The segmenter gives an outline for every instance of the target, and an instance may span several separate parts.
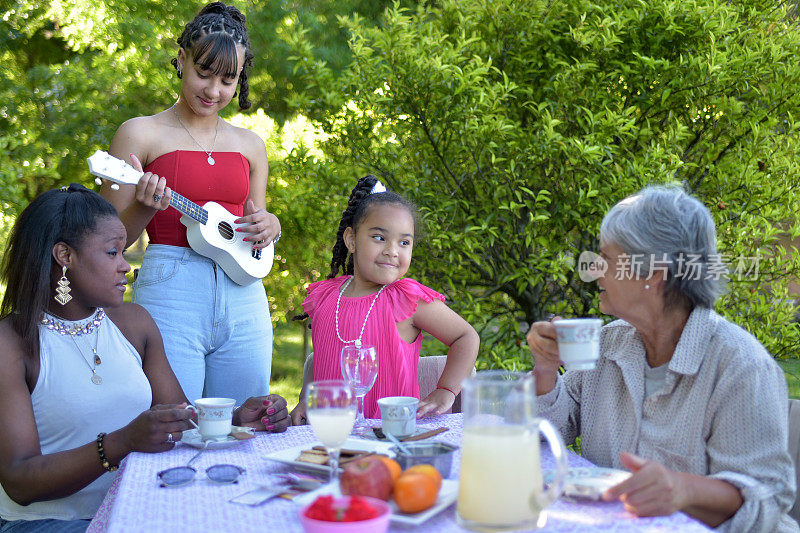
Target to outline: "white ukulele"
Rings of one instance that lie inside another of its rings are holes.
[[[184,215],[179,220],[187,227],[187,240],[194,251],[215,261],[234,282],[240,285],[248,285],[266,276],[273,266],[274,247],[272,243],[262,249],[252,249],[252,242],[242,240],[248,233],[235,231],[237,217],[215,202],[207,202],[202,207],[172,190],[170,205]],[[125,162],[99,150],[87,159],[90,171],[95,176],[120,184],[136,185],[143,174]]]

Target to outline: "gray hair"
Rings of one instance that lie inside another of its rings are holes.
[[[664,294],[667,307],[683,304],[708,308],[712,308],[718,296],[724,292],[728,271],[717,252],[715,224],[709,210],[698,200],[678,186],[650,186],[614,205],[602,220],[599,239],[604,243],[616,243],[631,259],[631,268],[639,277],[649,277],[656,271],[666,272]]]

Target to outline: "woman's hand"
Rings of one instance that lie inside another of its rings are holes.
[[[560,366],[560,362],[557,341],[556,330],[551,321],[540,321],[533,323],[526,337],[527,343],[532,354],[536,366],[544,366],[556,369]],[[553,321],[561,318],[555,317]]]
[[[619,500],[623,502],[626,510],[638,516],[656,516],[669,515],[686,507],[687,503],[687,491],[681,473],[668,469],[658,462],[644,459],[630,453],[622,453],[620,457],[623,466],[632,472],[632,477],[605,491],[602,496],[605,501]]]
[[[286,399],[276,394],[266,396],[248,398],[234,413],[233,420],[234,425],[251,427],[258,431],[266,431],[276,433],[285,431],[292,423],[288,413]]]
[[[540,321],[533,323],[526,338],[529,348],[534,358],[534,368],[533,373],[536,378],[537,395],[546,394],[554,388],[556,383],[560,361],[557,342],[556,330],[552,322],[562,317],[555,317],[550,321]]]
[[[142,413],[123,429],[123,437],[130,451],[149,452],[160,452],[172,449],[177,441],[181,440],[182,432],[191,429],[190,417],[194,414],[185,408],[187,404],[156,405]]]
[[[420,401],[417,412],[417,418],[442,414],[452,407],[455,400],[454,394],[447,390],[437,388],[422,400]]]
[[[303,425],[307,424],[306,409],[305,401],[300,401],[296,406],[290,413],[292,424],[296,426]]]
[[[233,221],[237,224],[244,225],[236,228],[236,232],[245,232],[251,234],[243,238],[244,241],[252,242],[254,248],[263,248],[269,245],[280,235],[281,227],[279,220],[274,214],[268,212],[264,209],[256,208],[255,204],[252,199],[248,199],[245,204],[243,210],[243,216]]]
[[[158,176],[150,172],[145,172],[136,185],[135,199],[140,203],[147,207],[159,210],[164,210],[168,208],[171,196],[171,190],[166,185],[166,179]],[[136,155],[130,154],[134,169],[142,172],[143,170],[141,163]]]

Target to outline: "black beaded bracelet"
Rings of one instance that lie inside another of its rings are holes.
[[[102,432],[97,435],[97,449],[99,456],[101,464],[106,471],[111,472],[118,470],[118,465],[111,465],[106,456],[104,452],[103,443],[104,438],[107,434]]]

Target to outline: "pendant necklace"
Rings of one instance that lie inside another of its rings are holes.
[[[353,343],[356,348],[361,348],[361,339],[363,335],[368,318],[381,292],[385,289],[387,285],[383,285],[376,294],[367,312],[358,337],[357,339],[349,340],[344,340],[339,333],[339,311],[340,303],[343,292],[347,289],[353,278],[352,276],[344,284],[338,295],[335,314],[335,324],[337,337],[342,343],[347,344]]]
[[[72,340],[82,359],[89,367],[92,373],[91,381],[97,385],[101,385],[103,381],[102,377],[96,373],[96,368],[103,362],[97,352],[99,340],[99,329],[105,316],[103,309],[99,308],[92,320],[82,326],[74,323],[71,327],[65,323],[57,321],[51,318],[43,317],[40,322],[43,325],[49,330],[56,332],[61,335],[68,335]],[[95,347],[88,346],[93,355],[93,365],[86,359],[75,337],[81,337],[93,333],[95,334]]]
[[[95,348],[88,347],[91,349],[93,356],[93,364],[90,364],[88,360],[84,357],[83,353],[75,337],[77,336],[71,336],[71,338],[75,344],[76,348],[84,361],[89,367],[92,373],[91,381],[96,385],[101,385],[103,381],[101,376],[97,374],[96,369],[102,362],[97,352],[97,348],[99,340],[99,326],[95,334]]]
[[[214,158],[212,157],[212,153],[215,147],[216,142],[218,133],[219,116],[217,116],[217,121],[215,127],[215,134],[211,149],[207,151],[203,147],[193,136],[189,130],[182,121],[175,108],[174,103],[171,108],[175,116],[179,123],[195,143],[203,152],[207,154],[207,161],[209,165],[213,166],[215,162]]]

